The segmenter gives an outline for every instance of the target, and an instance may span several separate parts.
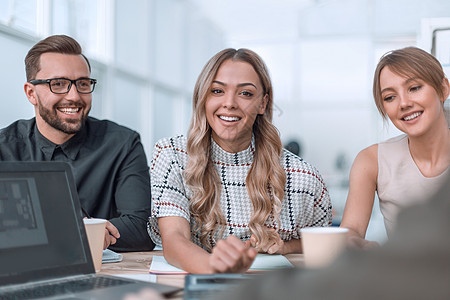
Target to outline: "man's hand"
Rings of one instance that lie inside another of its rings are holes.
[[[120,238],[120,234],[118,230],[111,222],[107,221],[106,223],[105,234],[104,246],[103,249],[107,249],[110,245],[114,245],[116,243],[118,238]]]
[[[209,259],[209,263],[212,273],[238,273],[247,271],[253,262],[257,254],[257,251],[251,247],[250,241],[243,242],[235,236],[230,236],[225,240],[219,240],[213,249]]]

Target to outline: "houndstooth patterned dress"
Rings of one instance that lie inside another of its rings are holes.
[[[286,181],[285,192],[280,217],[281,227],[277,228],[281,238],[286,241],[300,238],[300,229],[304,227],[317,226],[331,226],[332,214],[331,201],[326,187],[321,176],[315,168],[302,159],[286,150],[282,154],[281,162],[286,172]],[[187,147],[187,138],[182,136],[162,139],[155,145],[151,167],[152,214],[149,220],[148,232],[154,243],[161,246],[161,239],[157,221],[158,217],[177,216],[187,219],[193,229],[196,221],[190,216],[189,207],[189,200],[192,193],[186,185],[183,175],[188,160]],[[245,183],[246,177],[253,161],[254,141],[247,150],[237,153],[229,153],[223,150],[212,139],[212,159],[221,180],[222,185],[221,204],[223,213],[226,219],[226,229],[221,237],[216,231],[212,241],[213,247],[217,240],[225,238],[230,235],[234,235],[244,241],[250,238],[251,234],[248,225],[253,210],[251,201],[248,195]],[[191,230],[193,242],[202,247],[198,236]],[[273,228],[275,224],[272,220],[267,220],[266,226]]]

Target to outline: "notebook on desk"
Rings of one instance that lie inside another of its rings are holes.
[[[138,291],[142,288],[152,288],[165,295],[177,292],[181,288],[153,283],[95,274],[94,268],[81,215],[81,210],[72,173],[69,164],[55,162],[0,162],[0,299],[121,299],[125,294]]]

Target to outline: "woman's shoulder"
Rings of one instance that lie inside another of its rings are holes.
[[[383,159],[387,159],[390,161],[395,161],[409,156],[408,137],[406,134],[403,134],[398,136],[388,139],[378,144],[378,156]]]
[[[408,138],[407,134],[402,134],[388,139],[379,143],[382,147],[384,146],[395,145],[405,143],[407,143],[408,139]]]
[[[153,160],[155,163],[160,160],[160,163],[169,163],[175,160],[182,164],[187,160],[187,138],[181,135],[178,136],[162,138],[155,145],[153,151]]]
[[[360,159],[369,160],[373,161],[372,160],[377,158],[377,155],[379,144],[374,144],[370,146],[365,148],[360,151],[355,159],[355,160]]]
[[[306,174],[310,173],[316,175],[320,177],[319,171],[311,164],[306,161],[302,158],[294,154],[286,149],[283,149],[283,152],[281,158],[281,163],[286,172],[303,174],[307,173]]]
[[[358,173],[365,170],[370,170],[376,173],[377,173],[378,163],[378,148],[379,144],[374,144],[361,150],[356,156],[354,160],[352,165],[352,169],[351,174],[353,171],[353,173],[357,172]]]
[[[403,134],[398,136],[388,139],[378,144],[378,157],[381,159],[385,159],[389,161],[394,162],[402,159],[410,155],[408,144],[408,136],[405,134]]]
[[[377,161],[378,153],[379,149],[383,149],[387,147],[389,148],[392,147],[397,147],[402,144],[407,143],[407,135],[405,134],[401,134],[401,135],[390,138],[377,144],[374,144],[368,147],[363,149],[360,151],[354,161],[358,160]]]
[[[404,134],[401,134],[401,135],[391,138],[382,142],[378,144],[378,151],[379,155],[383,157],[386,156],[391,157],[399,155],[402,157],[409,154],[408,141],[408,135]]]
[[[177,135],[177,136],[170,137],[166,137],[159,139],[155,145],[155,148],[166,149],[181,149],[185,151],[187,147],[187,139],[185,136],[181,135]]]
[[[365,148],[359,152],[353,162],[352,167],[350,173],[350,184],[355,180],[359,182],[362,179],[369,179],[372,181],[376,181],[377,176],[378,172],[378,144],[374,144],[366,148]]]

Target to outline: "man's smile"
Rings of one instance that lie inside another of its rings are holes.
[[[74,114],[78,113],[81,109],[81,107],[58,107],[57,110],[65,114]]]

